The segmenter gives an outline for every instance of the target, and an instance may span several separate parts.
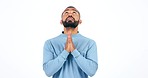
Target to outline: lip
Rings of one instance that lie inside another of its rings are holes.
[[[73,20],[75,19],[71,16],[70,16],[65,19],[69,20]]]
[[[66,19],[67,23],[69,21],[73,22],[75,19],[72,17],[67,17]]]
[[[74,20],[74,18],[72,17],[68,17],[67,20]]]

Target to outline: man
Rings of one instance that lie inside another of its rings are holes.
[[[72,6],[68,6],[64,11],[61,16],[61,24],[65,25],[64,26],[64,31],[58,36],[54,38],[47,40],[44,45],[43,54],[43,70],[45,71],[46,75],[50,77],[51,76],[54,78],[88,78],[88,74],[89,76],[93,76],[97,70],[98,69],[97,50],[95,41],[91,39],[85,37],[81,35],[78,31],[78,26],[81,22],[80,15],[79,11],[74,7]]]

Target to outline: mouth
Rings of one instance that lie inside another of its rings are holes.
[[[70,16],[71,17],[67,17],[66,19],[67,20],[65,21],[70,23],[75,21],[75,19],[74,18]]]

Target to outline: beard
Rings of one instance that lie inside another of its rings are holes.
[[[67,17],[65,21],[62,21],[63,24],[65,28],[71,27],[72,28],[76,28],[78,26],[79,22],[79,19],[78,21],[74,21],[76,20],[72,17],[71,16]],[[69,18],[72,18],[72,20],[67,19]]]

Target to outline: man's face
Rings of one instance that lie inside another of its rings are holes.
[[[78,26],[80,18],[80,14],[78,12],[75,8],[66,8],[62,15],[62,22],[65,28],[66,27],[70,27],[74,28]]]

